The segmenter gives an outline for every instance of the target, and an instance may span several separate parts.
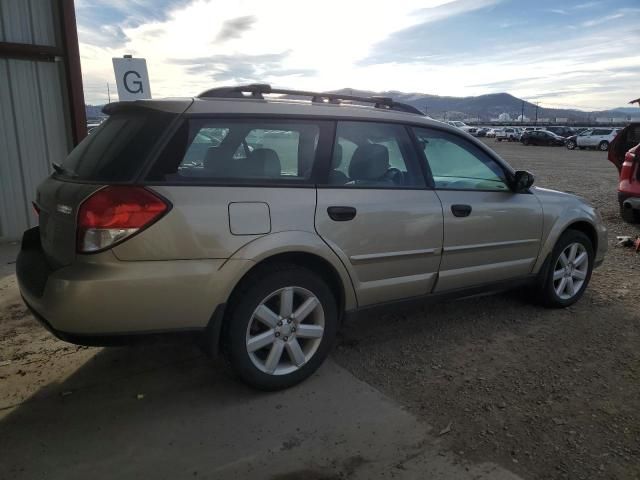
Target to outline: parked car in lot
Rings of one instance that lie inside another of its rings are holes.
[[[566,138],[570,137],[576,134],[576,131],[572,128],[565,126],[549,126],[544,129],[561,137]]]
[[[328,355],[342,319],[391,304],[465,296],[528,284],[538,300],[551,307],[568,307],[583,295],[594,268],[603,261],[607,245],[606,230],[596,210],[579,197],[533,186],[533,175],[515,170],[483,143],[448,125],[425,118],[416,108],[386,99],[273,89],[268,84],[210,89],[196,98],[109,103],[104,110],[111,117],[71,152],[39,186],[33,203],[39,214],[39,226],[25,232],[16,268],[21,294],[38,319],[58,337],[80,344],[106,344],[161,332],[197,334],[209,352],[221,351],[240,379],[257,388],[272,390],[291,386],[312,374]],[[312,102],[272,97],[268,94],[312,98]]]
[[[475,127],[470,126],[461,121],[448,121],[447,124],[464,131],[468,133],[473,134],[476,132],[477,128]]]
[[[497,128],[489,128],[485,136],[488,138],[495,138],[496,134],[499,129]]]
[[[565,140],[565,145],[569,150],[573,150],[578,147],[577,146],[577,138],[578,134],[567,137]]]
[[[565,139],[549,131],[543,130],[537,130],[535,131],[526,131],[521,135],[520,140],[524,145],[533,145],[556,146],[565,144]]]
[[[621,216],[625,221],[633,223],[640,222],[640,123],[633,123],[621,130],[611,143],[608,154],[608,158],[616,167],[619,173],[618,198]]]
[[[479,137],[486,137],[487,134],[489,130],[488,128],[479,128],[475,131],[474,136]]]
[[[607,151],[611,142],[612,142],[620,130],[619,128],[592,128],[594,129],[589,129],[582,132],[575,137],[575,145],[571,148],[569,147],[569,143],[567,143],[567,147],[571,149],[575,148],[575,146],[582,149],[587,148],[596,148],[602,151]]]
[[[504,141],[516,141],[520,138],[520,133],[516,129],[511,127],[507,127],[496,131],[495,139],[499,142]]]

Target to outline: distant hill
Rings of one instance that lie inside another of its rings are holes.
[[[442,118],[446,115],[447,119],[477,118],[481,121],[486,121],[497,117],[502,113],[507,113],[514,119],[521,115],[524,102],[524,115],[532,119],[536,117],[536,105],[506,93],[487,94],[478,96],[460,97],[441,96],[417,93],[407,93],[396,91],[377,92],[345,88],[335,91],[335,93],[359,95],[366,96],[377,95],[392,98],[397,101],[409,104],[435,118]],[[630,115],[640,117],[640,108],[622,108],[611,110],[590,112],[571,109],[558,109],[538,107],[538,118],[565,118],[576,122],[592,120],[597,117],[617,117]]]
[[[465,97],[440,96],[420,93],[408,93],[396,91],[388,91],[378,92],[356,89],[344,88],[331,93],[336,93],[363,96],[377,96],[390,97],[397,101],[409,104],[424,112],[426,110],[429,116],[440,119],[445,118],[449,120],[460,119],[477,119],[481,121],[488,121],[506,112],[515,120],[522,113],[523,103],[525,116],[533,120],[536,114],[536,105],[516,97],[508,93],[499,93]],[[566,118],[572,122],[588,122],[600,117],[612,118],[633,117],[640,117],[640,107],[622,107],[610,110],[588,112],[574,109],[558,109],[538,107],[538,118]],[[104,116],[101,111],[104,105],[86,105],[87,118],[99,118]]]

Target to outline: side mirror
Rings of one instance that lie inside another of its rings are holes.
[[[530,188],[534,183],[534,176],[530,172],[521,170],[515,172],[513,180],[513,188],[516,193],[524,192]]]

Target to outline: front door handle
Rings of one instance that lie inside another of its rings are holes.
[[[335,221],[349,221],[353,219],[356,215],[357,211],[354,207],[344,206],[332,206],[327,208],[327,212],[330,218]]]
[[[469,216],[472,211],[472,207],[469,205],[457,204],[455,204],[451,206],[451,210],[454,216],[459,217],[465,217]]]

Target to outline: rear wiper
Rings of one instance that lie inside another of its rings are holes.
[[[52,162],[52,165],[54,169],[57,174],[64,175],[70,177],[77,177],[77,174],[63,167],[63,166],[56,162]]]

